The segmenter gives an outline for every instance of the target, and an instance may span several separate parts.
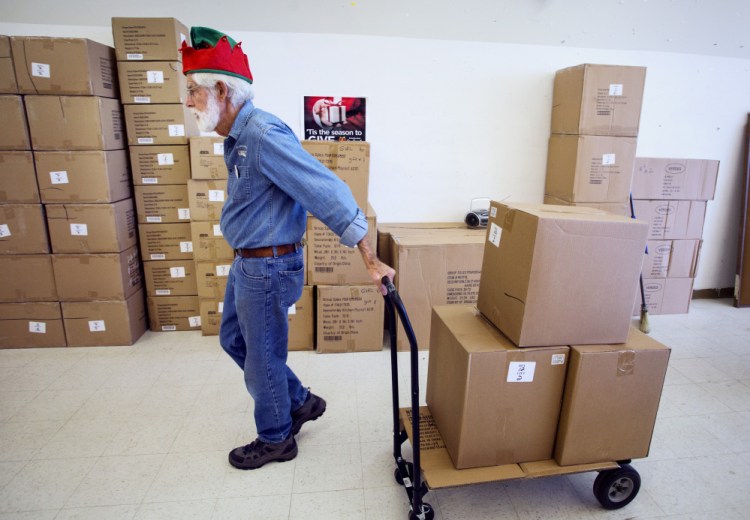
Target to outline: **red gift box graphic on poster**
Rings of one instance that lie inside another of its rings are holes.
[[[366,141],[366,98],[326,96],[304,96],[304,139],[310,140],[353,141]]]

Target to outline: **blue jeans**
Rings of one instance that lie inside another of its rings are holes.
[[[308,391],[286,363],[288,351],[288,308],[301,297],[304,279],[303,249],[283,256],[262,258],[247,258],[235,257],[229,273],[220,332],[220,342],[223,348],[243,370],[246,386],[255,403],[254,416],[259,439],[264,442],[278,443],[286,439],[291,431],[291,411],[301,407],[307,397]]]

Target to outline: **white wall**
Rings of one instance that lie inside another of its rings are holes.
[[[637,155],[648,156],[719,159],[721,163],[715,200],[708,204],[701,261],[695,289],[733,287],[742,182],[742,140],[750,104],[750,60],[679,54],[399,38],[291,33],[234,32],[232,36],[243,43],[255,78],[256,105],[279,115],[301,135],[301,98],[305,95],[367,96],[368,138],[372,145],[371,156],[370,200],[381,222],[461,220],[473,197],[542,202],[553,78],[555,70],[585,62],[644,66],[648,68]],[[17,34],[86,37],[112,45],[111,28],[34,25],[0,23],[0,34]]]

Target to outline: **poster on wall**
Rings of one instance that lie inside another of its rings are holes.
[[[366,141],[366,98],[358,97],[312,96],[304,96],[303,108],[304,134],[304,140],[349,141]]]

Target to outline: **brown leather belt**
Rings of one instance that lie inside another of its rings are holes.
[[[271,246],[256,248],[243,248],[235,249],[235,255],[244,258],[255,258],[279,256],[290,254],[303,246],[299,243],[288,244],[277,246]]]

